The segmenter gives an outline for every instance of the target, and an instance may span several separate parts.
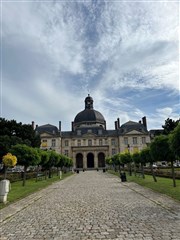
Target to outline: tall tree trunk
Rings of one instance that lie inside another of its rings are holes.
[[[157,180],[153,169],[153,165],[154,164],[150,163],[151,173],[153,177],[155,183],[156,181],[157,183]]]
[[[145,179],[144,170],[144,166],[142,162],[141,164],[141,168],[142,178]]]
[[[45,169],[45,180],[47,180],[47,169]]]
[[[174,168],[173,161],[171,161],[171,165],[172,175],[173,183],[173,187],[176,187],[175,174]]]
[[[27,168],[28,167],[24,166],[23,178],[23,182],[22,186],[25,186],[26,178],[26,174]]]
[[[129,176],[133,176],[132,175],[131,163],[128,163],[129,172]]]
[[[7,168],[8,167],[4,166],[4,179],[8,178],[7,177]]]
[[[137,174],[137,170],[135,162],[134,164],[134,176],[138,175]]]

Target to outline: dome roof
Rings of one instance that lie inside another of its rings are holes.
[[[82,111],[77,114],[74,120],[74,123],[87,122],[95,122],[104,123],[105,121],[105,120],[102,114],[99,112],[93,109],[86,109]]]
[[[76,126],[93,124],[98,125],[104,125],[105,127],[105,120],[103,116],[100,112],[93,109],[93,99],[88,93],[88,95],[85,99],[85,109],[77,114],[75,118],[74,119],[74,124],[75,128]]]

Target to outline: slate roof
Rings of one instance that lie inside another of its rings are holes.
[[[85,122],[96,122],[105,123],[105,120],[102,114],[99,112],[93,109],[86,109],[82,111],[77,114],[74,120],[74,122],[75,124]]]
[[[50,134],[57,135],[59,134],[59,131],[57,127],[53,125],[49,124],[44,124],[46,125],[38,126],[35,130],[40,134],[45,132]]]

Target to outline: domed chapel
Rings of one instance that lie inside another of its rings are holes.
[[[113,130],[106,129],[106,121],[103,115],[98,111],[94,109],[93,104],[93,98],[89,94],[85,99],[85,106],[84,110],[79,112],[75,117],[72,123],[71,131],[61,131],[61,121],[59,121],[59,127],[48,124],[41,126],[37,126],[36,129],[37,133],[39,133],[41,138],[41,149],[53,149],[59,153],[66,155],[73,159],[73,165],[74,169],[101,169],[105,168],[105,158],[113,155],[120,152],[128,152],[132,153],[136,152],[145,148],[150,141],[149,131],[148,133],[147,126],[146,117],[144,117],[138,122],[129,121],[121,125],[120,126],[120,121],[119,117],[115,122],[115,126]]]

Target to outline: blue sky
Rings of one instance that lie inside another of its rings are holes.
[[[1,117],[8,119],[13,119],[23,123],[30,123],[35,120],[35,124],[42,125],[48,123],[58,126],[58,121],[62,121],[62,130],[71,130],[71,123],[78,112],[84,110],[84,100],[88,93],[94,98],[94,108],[102,113],[106,120],[108,129],[114,129],[114,121],[119,117],[122,124],[130,120],[138,122],[143,116],[147,116],[148,129],[161,128],[167,118],[178,119],[180,106],[179,97],[180,84],[179,79],[179,2],[174,1],[67,1],[9,1],[1,0]]]

